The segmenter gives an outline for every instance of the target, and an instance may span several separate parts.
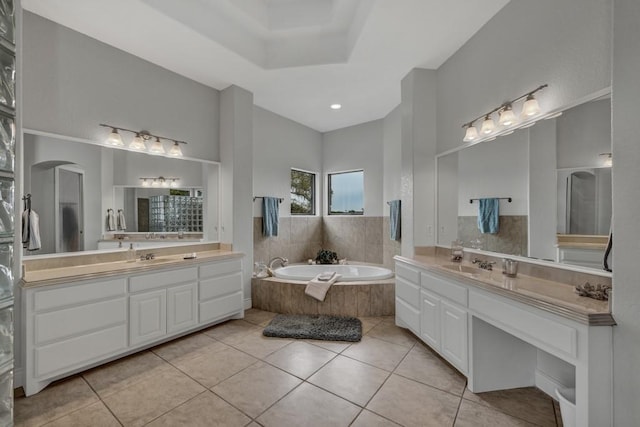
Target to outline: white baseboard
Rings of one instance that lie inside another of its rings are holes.
[[[536,369],[535,374],[535,384],[537,388],[538,388],[547,394],[552,398],[557,401],[557,397],[555,393],[556,389],[566,388],[570,386],[564,385],[559,382],[555,379],[549,376],[540,370]]]

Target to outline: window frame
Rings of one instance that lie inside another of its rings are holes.
[[[312,176],[311,195],[311,213],[297,213],[293,212],[291,208],[293,205],[293,193],[290,192],[290,206],[289,210],[291,216],[317,216],[317,210],[318,202],[317,204],[318,190],[318,174],[319,173],[298,168],[292,167],[290,170],[290,189],[291,187],[291,175],[294,171],[310,175]]]
[[[358,169],[346,170],[343,171],[327,172],[326,179],[327,211],[327,216],[364,216],[365,194],[365,182],[364,175],[365,171],[363,167]],[[362,190],[362,198],[363,202],[362,211],[355,211],[352,213],[346,212],[332,213],[331,198],[331,179],[332,175],[338,175],[350,173],[354,173],[357,172],[361,172],[363,177]]]

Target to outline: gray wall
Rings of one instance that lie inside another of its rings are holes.
[[[323,137],[323,160],[324,174],[359,169],[364,169],[364,216],[381,216],[383,204],[382,198],[383,180],[383,120],[377,120],[325,133]],[[327,207],[325,202],[325,215]]]
[[[611,0],[512,0],[502,9],[459,50],[438,69],[438,93],[437,112],[438,153],[461,145],[464,134],[462,124],[544,83],[550,84],[538,96],[542,108],[547,109],[563,106],[603,88],[611,85]]]
[[[136,130],[145,129],[156,134],[183,140],[190,143],[183,148],[184,156],[209,160],[220,160],[218,131],[219,125],[219,92],[136,57],[25,11],[23,27],[24,40],[22,77],[24,90],[22,103],[24,127],[70,136],[101,141],[107,136],[108,130],[97,125],[101,122]]]
[[[637,26],[640,21],[640,3],[636,0],[614,0],[613,85],[612,106],[613,116],[613,210],[614,218],[613,229],[615,248],[613,307],[613,315],[617,322],[613,337],[614,359],[614,422],[617,427],[637,425],[640,415],[640,370],[637,365],[640,353],[640,318],[638,308],[640,304],[640,287],[638,281],[638,260],[640,236],[640,224],[637,219],[640,208],[640,142],[638,135],[638,101],[640,94],[638,79],[640,75],[640,33]]]

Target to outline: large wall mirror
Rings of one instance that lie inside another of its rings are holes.
[[[24,194],[31,194],[31,208],[39,214],[41,249],[24,253],[30,255],[85,251],[117,247],[113,242],[119,238],[135,241],[150,240],[159,244],[177,239],[181,242],[194,241],[218,241],[219,201],[219,165],[214,162],[170,158],[108,147],[50,134],[24,131]],[[121,224],[116,220],[120,212],[123,218]],[[109,222],[109,213],[113,214],[113,223]]]
[[[588,101],[564,110],[560,116],[540,121],[533,126],[495,139],[467,146],[437,156],[438,180],[437,196],[438,246],[450,247],[452,241],[461,240],[465,247],[509,255],[521,256],[600,269],[611,225],[611,117],[610,96],[598,93]],[[478,226],[479,198],[499,198],[499,225],[497,233],[481,232]],[[571,256],[566,256],[570,250],[576,250]]]

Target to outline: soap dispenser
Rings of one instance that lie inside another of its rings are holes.
[[[127,261],[129,262],[133,262],[136,260],[135,251],[133,245],[131,242],[128,250],[127,253]]]

